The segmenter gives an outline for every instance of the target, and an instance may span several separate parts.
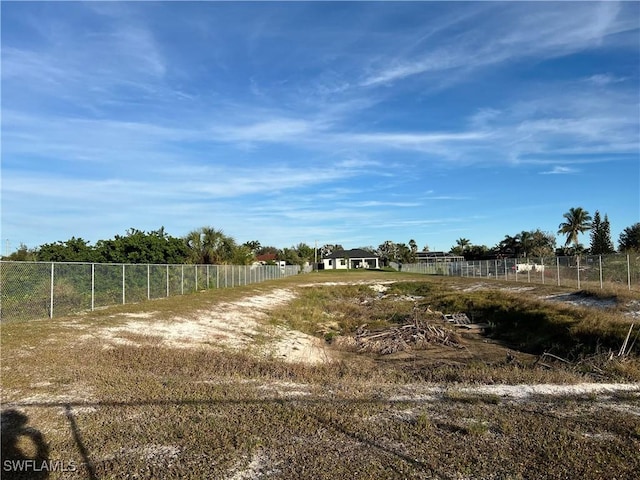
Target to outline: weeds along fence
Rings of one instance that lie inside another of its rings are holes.
[[[113,305],[131,303],[189,293],[205,289],[228,288],[277,279],[300,273],[300,266],[243,265],[174,265],[25,262],[0,261],[0,321],[24,319],[51,318]]]
[[[630,290],[640,290],[640,255],[612,254],[612,255],[539,258],[510,258],[489,260],[403,264],[402,271],[425,274],[496,279],[508,281],[547,284],[581,289],[588,288],[622,288]]]

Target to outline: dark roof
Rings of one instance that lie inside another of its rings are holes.
[[[259,261],[265,261],[265,262],[269,261],[273,261],[277,259],[277,254],[273,253],[267,253],[260,255],[256,256],[256,260]]]
[[[329,255],[323,258],[329,259],[348,258],[378,258],[378,256],[373,253],[360,249],[353,249],[349,250],[339,250],[334,252]]]

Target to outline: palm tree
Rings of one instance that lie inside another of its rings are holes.
[[[532,247],[532,243],[533,239],[531,232],[527,231],[523,231],[517,235],[519,237],[519,241],[521,249],[524,255],[524,257],[528,257],[530,251]]]
[[[577,249],[578,243],[578,234],[583,233],[590,230],[592,217],[590,216],[588,212],[580,207],[572,208],[562,216],[567,220],[559,225],[558,234],[563,234],[567,236],[565,246],[568,246],[572,242]]]
[[[203,227],[189,233],[185,239],[190,251],[190,258],[193,263],[200,264],[220,264],[227,263],[232,260],[236,248],[236,244],[234,239],[226,235],[220,230],[210,227]]]
[[[461,239],[456,240],[457,247],[458,245],[463,253],[465,249],[465,247],[469,247],[471,245],[471,241],[469,239],[463,238],[459,238]]]
[[[517,257],[520,249],[520,240],[518,235],[515,236],[505,235],[505,238],[498,244],[497,249],[498,253],[504,256],[512,255]]]
[[[243,244],[243,246],[246,246],[254,255],[261,248],[261,244],[259,240],[254,240],[252,241],[248,241]]]
[[[410,239],[409,243],[410,253],[410,263],[415,263],[417,258],[418,245],[414,239]]]
[[[411,251],[410,247],[406,244],[402,243],[398,243],[396,246],[396,261],[400,261],[402,263],[411,263]]]

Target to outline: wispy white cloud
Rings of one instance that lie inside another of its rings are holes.
[[[76,75],[61,62],[56,62],[49,56],[45,54],[31,50],[21,49],[9,46],[3,46],[2,51],[2,78],[6,81],[11,81],[22,82],[27,85],[46,87],[54,86],[59,88],[64,86],[64,81],[74,83],[80,78],[80,74],[76,71]]]
[[[479,131],[464,131],[460,132],[378,132],[356,133],[337,133],[330,136],[331,144],[341,144],[365,149],[388,150],[399,150],[421,152],[440,156],[441,161],[445,161],[451,158],[459,158],[460,153],[466,148],[483,143],[487,140],[490,134]]]
[[[555,166],[550,170],[539,172],[539,174],[548,175],[560,175],[573,174],[578,172],[580,171],[576,169],[571,167],[559,166]]]
[[[165,80],[167,61],[151,29],[133,18],[111,17],[108,22],[96,26],[91,18],[85,28],[70,28],[57,17],[23,15],[23,20],[38,32],[26,46],[24,42],[13,45],[5,40],[2,51],[2,70],[3,88],[13,93],[3,101],[5,108],[19,108],[40,111],[70,111],[103,115],[104,110],[116,106],[142,105],[151,95],[157,103],[161,95],[171,95],[171,89],[167,87]],[[56,11],[57,7],[51,7],[51,14]]]
[[[117,26],[115,30],[107,35],[103,38],[98,37],[98,43],[104,47],[108,47],[117,53],[118,57],[109,60],[117,61],[118,72],[111,72],[120,76],[120,70],[123,60],[131,69],[141,73],[150,74],[154,76],[161,77],[165,75],[167,69],[166,62],[150,30],[144,27],[129,24]]]
[[[254,167],[248,168],[237,168],[229,167],[200,169],[198,184],[192,186],[190,191],[208,198],[238,197],[250,194],[264,194],[282,192],[287,190],[304,188],[314,185],[319,185],[355,175],[355,172],[337,168],[301,168],[270,166],[263,169]],[[193,173],[190,168],[185,168],[181,174],[175,174],[176,179],[186,183],[192,181]]]
[[[342,138],[346,141],[361,143],[366,143],[383,144],[400,147],[437,144],[439,143],[473,141],[484,139],[488,136],[486,132],[454,132],[402,133],[370,132],[372,133],[354,134],[345,134]]]
[[[363,157],[359,158],[348,158],[339,162],[339,166],[346,168],[356,168],[379,167],[384,165],[381,161],[373,160]]]
[[[571,83],[561,82],[543,92],[533,90],[524,94],[519,102],[514,103],[503,110],[493,109],[482,109],[470,118],[471,126],[490,133],[491,142],[485,146],[495,151],[497,157],[517,163],[538,160],[548,156],[556,163],[559,155],[564,156],[563,162],[585,162],[585,155],[598,155],[602,162],[617,155],[634,155],[640,147],[638,132],[640,124],[637,114],[639,104],[636,92],[629,90],[602,90],[595,86],[577,85],[582,82]]]
[[[452,201],[461,201],[470,200],[473,198],[469,196],[457,195],[432,195],[428,196],[420,197],[425,201],[433,200]]]
[[[428,227],[432,227],[436,225],[447,225],[461,223],[469,220],[467,218],[456,216],[451,217],[423,219],[387,219],[383,222],[371,226],[371,228],[383,229],[396,228],[407,228]]]
[[[20,159],[48,158],[55,159],[56,164],[75,163],[84,164],[91,163],[125,167],[130,170],[152,165],[157,166],[178,156],[170,151],[170,145],[204,138],[204,132],[193,129],[144,122],[89,118],[42,114],[38,115],[21,113],[10,110],[3,110],[3,147],[6,158],[5,165],[10,165]]]
[[[636,22],[623,13],[630,7],[617,2],[584,3],[579,10],[567,4],[556,4],[553,9],[541,8],[536,4],[516,5],[487,6],[486,11],[476,13],[482,20],[471,26],[462,34],[457,35],[443,44],[435,42],[429,46],[427,54],[416,54],[403,58],[386,58],[378,63],[386,65],[367,75],[361,82],[362,87],[386,84],[419,74],[450,71],[457,68],[470,72],[477,68],[528,58],[554,58],[601,45],[615,35],[634,31],[638,28]]]
[[[378,201],[372,200],[370,201],[364,201],[348,202],[350,206],[358,208],[383,207],[411,208],[418,207],[421,205],[419,202],[404,202],[382,201]]]
[[[292,142],[299,141],[300,136],[307,136],[318,128],[314,123],[303,119],[279,118],[270,118],[270,119],[254,123],[230,125],[217,125],[211,129],[214,139],[224,142]]]
[[[585,79],[586,82],[595,85],[599,87],[605,87],[614,84],[623,82],[628,79],[625,77],[619,77],[607,73],[605,74],[596,74],[589,77]]]

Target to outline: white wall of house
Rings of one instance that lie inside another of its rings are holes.
[[[379,268],[379,263],[377,258],[370,258],[366,259],[362,258],[355,258],[349,259],[339,258],[337,259],[323,259],[324,269],[345,269],[368,268]]]
[[[327,269],[348,269],[348,262],[347,260],[343,258],[338,258],[340,259],[323,259],[324,268]]]

